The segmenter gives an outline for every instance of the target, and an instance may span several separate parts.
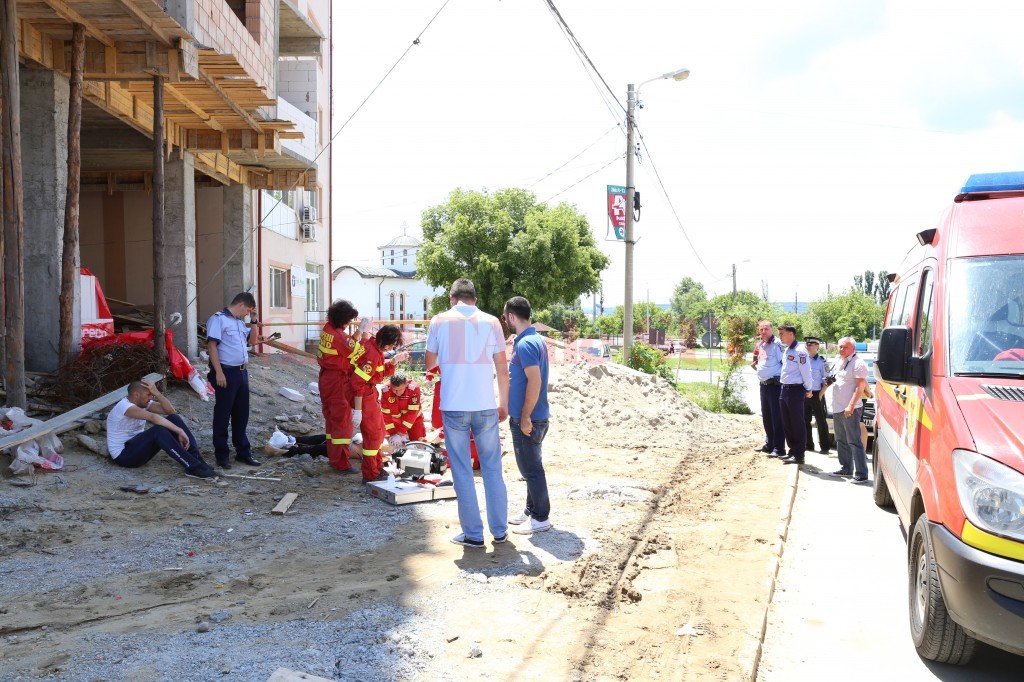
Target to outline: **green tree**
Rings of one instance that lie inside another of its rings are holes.
[[[873,297],[852,288],[845,294],[837,295],[833,294],[809,304],[805,317],[806,327],[804,333],[820,337],[825,341],[831,343],[844,336],[850,336],[856,339],[865,339],[871,336],[873,329],[880,329],[885,307],[879,305]]]
[[[600,334],[610,336],[619,336],[622,332],[622,319],[621,315],[617,317],[613,314],[605,314],[597,317],[596,321],[594,325],[596,329]]]
[[[598,249],[586,218],[572,206],[562,203],[554,207],[536,203],[535,194],[522,189],[508,188],[491,193],[454,189],[446,202],[426,209],[422,215],[424,244],[417,258],[417,270],[429,285],[447,289],[456,278],[467,277],[475,283],[481,310],[499,315],[505,301],[513,295],[524,295],[535,309],[543,309],[557,302],[574,300],[600,288],[600,273],[609,265],[609,258]]]
[[[764,318],[776,322],[782,314],[781,309],[765,301],[759,296],[750,291],[740,290],[734,295],[730,293],[717,296],[709,302],[709,308],[720,323],[727,323],[728,318],[740,318],[743,322],[743,333],[747,339],[751,339],[756,335],[758,322]]]
[[[703,285],[690,277],[684,277],[676,286],[670,300],[671,311],[680,319],[697,320],[706,313],[708,297]]]
[[[634,304],[634,322],[639,321],[639,331],[645,331],[647,327],[647,322],[648,310],[650,314],[650,326],[652,330],[658,330],[667,331],[671,328],[673,320],[672,312],[660,307],[653,303],[649,304],[645,301],[643,302],[638,302]]]
[[[874,291],[873,294],[876,302],[884,306],[886,305],[889,297],[890,283],[888,277],[888,272],[884,270],[880,270],[878,273]]]

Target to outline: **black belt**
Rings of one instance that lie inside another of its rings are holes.
[[[760,380],[760,384],[767,386],[778,384],[780,380],[778,377],[774,377],[766,380]]]
[[[803,384],[798,384],[796,383],[786,384],[782,384],[783,389],[788,388],[793,388],[798,387],[801,389],[807,391],[804,388]]]
[[[235,366],[226,365],[222,364],[221,367],[224,370],[247,370],[247,362],[246,364]]]

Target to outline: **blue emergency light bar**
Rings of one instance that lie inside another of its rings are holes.
[[[984,192],[1013,191],[1024,191],[1024,172],[1001,172],[999,173],[990,173],[974,174],[969,177],[961,190],[961,194]]]
[[[868,346],[867,342],[855,342],[855,352],[865,352],[868,350]]]

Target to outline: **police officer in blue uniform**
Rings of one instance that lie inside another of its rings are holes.
[[[818,354],[820,340],[814,337],[806,337],[805,342],[808,354],[808,362],[811,374],[811,385],[812,393],[805,403],[805,425],[807,436],[807,450],[815,450],[811,423],[812,415],[816,421],[821,454],[828,454],[830,447],[831,439],[829,434],[824,399],[825,380],[828,375],[829,368],[824,358]]]
[[[789,446],[789,455],[781,460],[787,464],[804,464],[807,433],[804,419],[805,401],[811,394],[811,376],[808,353],[805,346],[797,342],[795,326],[782,324],[779,328],[779,337],[785,347],[780,379],[782,385],[780,399],[782,421],[786,440]]]
[[[756,372],[760,387],[760,402],[763,425],[765,433],[765,445],[758,449],[772,457],[785,457],[785,439],[781,416],[780,393],[780,378],[784,348],[780,340],[774,335],[772,323],[763,319],[758,325],[759,340],[754,349],[754,359],[751,366]]]
[[[259,343],[258,322],[255,316],[256,303],[252,294],[244,292],[235,296],[230,305],[209,318],[207,325],[207,347],[210,358],[210,368],[208,379],[214,387],[215,401],[213,420],[213,441],[216,460],[221,469],[231,469],[230,452],[228,446],[228,429],[229,423],[237,461],[253,466],[260,466],[261,462],[253,458],[246,432],[249,415],[249,378],[247,369],[248,345]],[[242,319],[249,314],[252,325],[251,330]]]

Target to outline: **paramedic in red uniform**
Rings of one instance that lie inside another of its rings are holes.
[[[351,379],[353,364],[359,361],[364,351],[358,337],[350,336],[345,330],[352,321],[358,317],[358,313],[350,301],[340,299],[332,303],[327,312],[327,321],[321,332],[317,356],[320,367],[319,387],[325,424],[327,456],[333,468],[346,473],[354,473],[349,458],[349,447],[354,430],[352,419],[353,396]]]
[[[385,436],[385,426],[377,391],[377,385],[394,372],[394,365],[389,362],[385,363],[384,352],[401,345],[402,335],[400,328],[395,325],[385,325],[372,337],[365,339],[362,343],[365,352],[358,362],[354,363],[351,380],[354,396],[353,418],[360,423],[360,432],[362,436],[362,477],[365,482],[382,479],[382,459],[380,448]]]
[[[413,380],[409,380],[403,372],[396,372],[390,378],[390,386],[382,395],[381,408],[384,418],[386,434],[395,448],[409,441],[423,441],[426,435],[422,410],[422,399],[420,386]]]

